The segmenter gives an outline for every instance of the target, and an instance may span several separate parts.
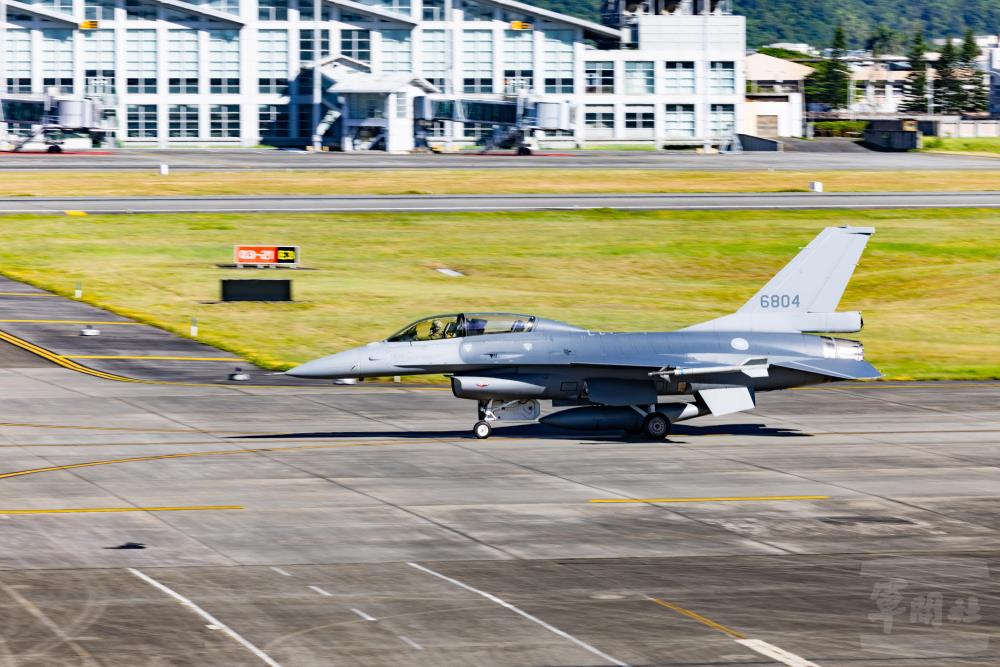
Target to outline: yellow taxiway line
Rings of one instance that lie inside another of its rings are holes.
[[[206,361],[243,362],[243,359],[232,357],[189,357],[156,355],[62,355],[66,359],[112,360],[122,359],[123,360],[153,360],[176,361]]]
[[[241,510],[245,508],[240,505],[222,505],[218,506],[176,506],[154,507],[119,507],[85,508],[34,509],[0,509],[0,515],[34,515],[57,514],[92,513],[146,512],[182,511]]]
[[[714,621],[693,611],[659,598],[649,597],[651,601],[661,606],[693,619],[709,627],[724,633],[736,639],[747,639],[746,635]]]
[[[687,503],[710,502],[736,502],[769,501],[812,500],[819,500],[830,499],[825,495],[798,495],[796,496],[765,496],[743,497],[699,497],[677,498],[656,498],[634,499],[629,498],[619,499],[591,499],[589,503]]]

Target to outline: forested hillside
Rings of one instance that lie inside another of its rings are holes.
[[[924,27],[930,37],[959,36],[969,26],[978,34],[1000,33],[1000,0],[913,0],[907,3],[894,0],[734,0],[736,12],[747,17],[748,29],[748,42],[751,47],[778,41],[806,42],[819,46],[828,46],[837,23],[844,24],[850,48],[861,48],[880,25],[908,36],[917,28]],[[599,22],[600,0],[526,0],[530,3]]]

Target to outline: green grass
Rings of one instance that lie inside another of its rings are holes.
[[[941,152],[967,152],[1000,155],[1000,138],[960,138],[938,137],[928,137],[923,140],[923,150]]]
[[[862,336],[869,359],[892,378],[1000,378],[1000,304],[996,288],[1000,281],[1000,210],[849,211],[633,212],[601,210],[574,212],[417,214],[266,214],[91,216],[0,216],[0,272],[68,296],[80,280],[88,301],[184,334],[191,316],[197,317],[205,341],[276,368],[382,338],[412,320],[428,314],[466,310],[513,310],[607,330],[669,330],[731,312],[750,296],[825,225],[873,225],[878,228],[840,307],[863,310],[867,326]],[[214,264],[230,262],[233,243],[299,244],[306,270],[279,274],[294,279],[295,304],[216,303],[220,278],[273,277],[274,273],[217,269]],[[463,278],[447,278],[432,269],[447,266],[468,274]]]

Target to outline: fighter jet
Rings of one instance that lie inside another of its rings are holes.
[[[308,362],[286,372],[300,378],[358,378],[426,374],[449,374],[453,395],[478,402],[478,418],[471,431],[476,438],[488,438],[496,421],[539,421],[541,400],[551,401],[553,408],[567,408],[541,417],[540,422],[569,429],[626,431],[654,440],[667,438],[673,423],[705,415],[724,415],[755,408],[757,393],[834,381],[876,378],[881,374],[865,360],[861,342],[821,334],[853,333],[862,330],[863,322],[860,312],[835,312],[841,297],[874,228],[858,227],[827,227],[736,312],[673,332],[620,333],[593,331],[550,319],[521,314],[468,312],[433,316],[414,322],[386,339]],[[681,400],[660,402],[662,396]]]

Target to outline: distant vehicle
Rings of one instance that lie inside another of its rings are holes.
[[[475,438],[488,438],[496,421],[533,421],[540,418],[540,400],[551,400],[553,406],[570,408],[543,416],[540,422],[559,427],[584,430],[622,430],[658,440],[668,436],[672,423],[708,414],[724,415],[755,408],[755,393],[833,381],[878,378],[881,374],[865,360],[860,341],[813,334],[858,332],[864,326],[860,312],[834,312],[874,228],[829,227],[821,233],[735,313],[672,332],[632,333],[597,332],[529,315],[472,312],[433,316],[413,323],[384,340],[314,360],[286,372],[300,378],[354,378],[441,373],[450,375],[454,396],[478,401],[478,419],[473,428]],[[658,403],[660,396],[693,396],[694,401]]]

